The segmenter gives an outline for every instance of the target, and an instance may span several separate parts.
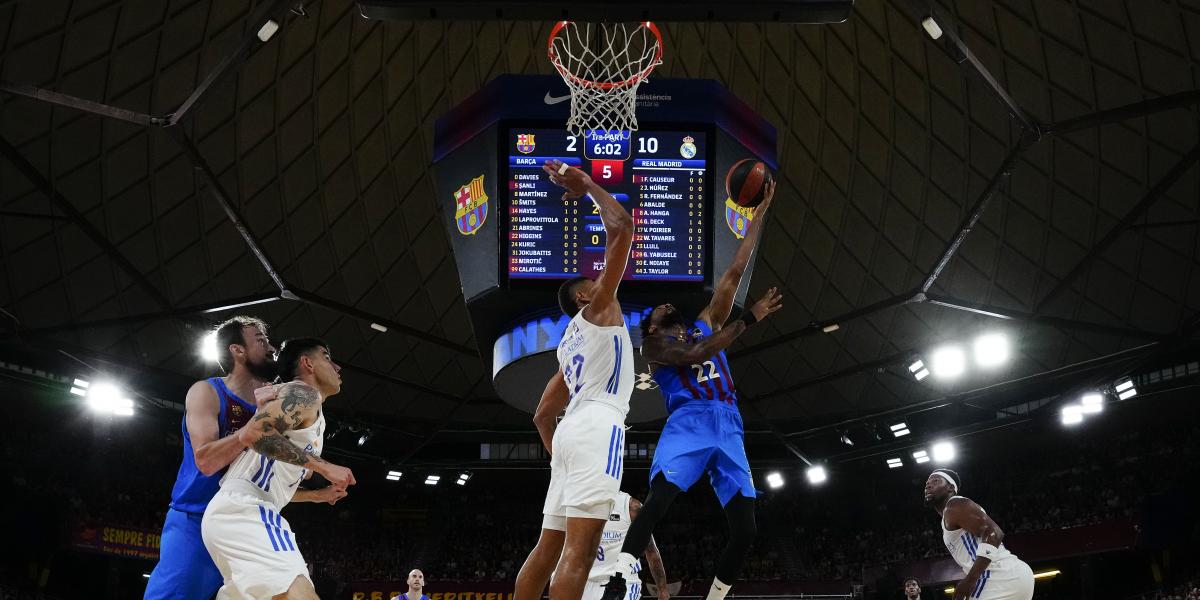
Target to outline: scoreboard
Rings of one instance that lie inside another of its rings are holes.
[[[641,347],[640,323],[651,307],[669,301],[687,315],[695,315],[710,301],[714,284],[731,263],[754,216],[753,210],[739,206],[725,194],[724,176],[738,160],[755,157],[775,167],[776,129],[718,82],[712,80],[655,78],[640,85],[637,98],[638,130],[591,130],[575,136],[564,130],[570,110],[569,93],[559,75],[500,75],[449,110],[435,122],[433,155],[434,207],[442,217],[466,311],[450,305],[443,322],[448,330],[471,331],[482,362],[492,370],[492,386],[501,400],[532,414],[548,379],[557,370],[556,348],[571,319],[559,309],[556,293],[561,282],[577,275],[593,278],[604,268],[605,230],[592,198],[563,199],[564,189],[550,182],[542,166],[553,158],[581,169],[625,207],[634,219],[634,240],[618,296],[634,348]],[[635,424],[665,416],[662,396],[638,352],[633,357],[636,380],[626,422]],[[735,306],[743,304],[753,271],[751,263],[734,297]],[[436,289],[446,292],[446,270],[429,263]],[[428,206],[405,202],[404,209],[420,220]]]
[[[710,175],[706,133],[697,129],[681,131],[588,131],[580,137],[558,129],[512,127],[507,129],[506,161],[507,209],[503,238],[509,280],[532,279],[565,279],[579,274],[594,279],[604,266],[605,232],[597,205],[588,197],[564,201],[562,188],[550,182],[542,167],[546,161],[556,159],[583,170],[628,210],[635,222],[635,239],[623,279],[639,281],[704,282],[708,246],[705,234],[710,217],[708,205]]]

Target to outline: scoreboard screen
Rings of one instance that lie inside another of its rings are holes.
[[[632,214],[635,225],[634,243],[623,279],[637,281],[703,282],[708,250],[706,238],[711,180],[707,135],[703,130],[681,131],[589,131],[583,136],[572,135],[561,129],[509,127],[505,135],[506,150],[500,156],[506,167],[501,193],[508,197],[500,250],[507,260],[509,280],[564,279],[578,275],[594,278],[604,266],[605,232],[598,209],[588,196],[570,202],[562,200],[563,189],[551,183],[542,168],[546,160],[557,159],[585,171]]]

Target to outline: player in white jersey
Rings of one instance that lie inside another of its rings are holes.
[[[619,566],[618,557],[631,523],[641,509],[642,503],[625,492],[619,492],[612,512],[603,530],[600,543],[597,547],[595,561],[592,565],[582,598],[584,600],[600,600],[611,576],[616,573]],[[668,582],[664,564],[652,536],[643,555],[654,579],[658,600],[669,600]],[[639,563],[635,576],[626,581],[627,587],[626,600],[638,600],[642,594],[642,586]]]
[[[941,517],[943,540],[953,559],[963,570],[966,576],[955,585],[954,600],[972,599],[989,600],[1029,600],[1033,597],[1034,581],[1032,569],[1003,546],[1004,533],[979,505],[958,494],[962,480],[957,473],[948,469],[936,469],[927,479],[924,489],[924,502],[935,509]]]
[[[295,533],[279,511],[295,498],[300,482],[315,472],[320,473],[332,484],[327,489],[306,494],[308,501],[336,502],[355,481],[350,470],[321,459],[325,422],[322,409],[324,401],[341,390],[340,368],[331,359],[327,344],[315,338],[300,338],[286,341],[281,347],[276,361],[284,384],[277,387],[277,398],[263,405],[250,423],[237,434],[249,448],[235,460],[222,480],[220,489],[206,509],[201,526],[202,539],[225,581],[216,599],[291,600],[317,600]]]
[[[538,600],[554,572],[550,588],[550,600],[579,600],[620,484],[624,452],[624,422],[634,381],[632,346],[616,294],[628,262],[633,236],[633,218],[618,202],[582,171],[553,159],[543,166],[551,181],[567,189],[562,199],[570,203],[588,195],[597,207],[606,233],[604,267],[594,281],[580,276],[563,283],[559,291],[559,305],[572,318],[558,347],[559,369],[550,379],[535,412],[534,422],[551,457],[551,477],[543,510],[544,518],[540,538],[518,574],[514,592],[516,600]],[[560,424],[556,418],[566,410]]]

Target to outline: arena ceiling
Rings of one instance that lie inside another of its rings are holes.
[[[957,392],[1031,376],[1125,351],[1127,357],[1190,340],[1200,320],[1198,79],[1200,66],[1200,3],[1193,0],[968,0],[935,2],[935,14],[949,34],[935,42],[920,28],[926,0],[860,0],[847,23],[827,25],[668,23],[662,76],[718,79],[778,128],[781,184],[757,260],[752,294],[777,284],[786,292],[786,309],[742,337],[730,354],[751,427],[767,425],[782,433],[856,416],[934,403]],[[316,333],[327,338],[350,371],[337,413],[423,435],[447,426],[529,427],[528,417],[497,400],[473,337],[429,171],[434,120],[500,73],[551,73],[543,52],[548,22],[385,22],[365,20],[351,0],[285,2],[121,0],[0,0],[0,323],[7,353],[35,347],[63,350],[90,364],[187,382],[208,372],[194,350],[203,329],[232,312],[255,313],[272,323],[276,337]],[[1015,357],[1005,370],[953,384],[917,383],[905,374],[908,357],[997,327],[1015,336]],[[265,45],[253,38],[267,15],[283,25]]]

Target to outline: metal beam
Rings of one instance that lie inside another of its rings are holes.
[[[1194,90],[1130,104],[1069,119],[1043,126],[1043,131],[1048,134],[1060,135],[1144,116],[1168,110],[1200,104],[1200,91]]]
[[[164,124],[167,119],[116,107],[101,103],[29,85],[9,82],[0,82],[0,92],[27,97],[36,100],[108,118],[145,126]]]
[[[926,301],[930,304],[964,311],[1000,319],[1012,320],[1070,330],[1086,331],[1153,341],[1166,341],[1178,336],[1171,334],[1164,334],[1134,329],[1087,322],[1023,312],[995,306],[970,302],[949,296],[929,295]]]
[[[16,211],[0,210],[0,217],[21,218],[35,220],[43,220],[69,222],[69,218],[64,216]]]
[[[157,304],[164,309],[171,309],[171,303],[164,294],[151,284],[147,277],[138,270],[71,202],[60,193],[48,179],[44,176],[4,137],[0,135],[0,154],[6,158],[32,183],[81,229],[83,233],[112,259],[114,263],[130,277]]]
[[[55,333],[143,322],[162,319],[176,318],[188,315],[212,313],[281,299],[278,294],[259,294],[235,299],[231,299],[155,312],[82,322],[64,324],[0,333],[0,340],[12,338],[27,339]]]
[[[885,357],[864,363],[860,363],[840,370],[822,374],[770,392],[750,398],[743,405],[783,395],[826,382],[857,374],[866,371],[885,368],[900,363],[909,357],[916,355],[918,351],[913,349],[898,352]]]
[[[908,0],[907,3],[917,19],[922,21],[927,17],[933,19],[938,25],[947,40],[941,42],[954,60],[959,63],[966,61],[1008,109],[1011,116],[1018,120],[1025,131],[1030,132],[1035,138],[1040,136],[1039,125],[1032,119],[1024,111],[974,54],[957,32],[954,21],[943,11],[932,2],[926,1]],[[950,51],[951,47],[961,54],[962,61]],[[940,40],[934,40],[936,44]]]
[[[1200,144],[1197,144],[1185,155],[1157,182],[1140,201],[1125,214],[1108,232],[1075,266],[1054,288],[1035,305],[1033,313],[1040,313],[1046,305],[1068,288],[1073,280],[1081,274],[1090,264],[1113,244],[1121,234],[1139,218],[1196,164],[1200,159]]]
[[[918,290],[912,290],[849,312],[830,319],[811,323],[802,329],[768,340],[733,351],[728,353],[731,358],[738,358],[746,356],[786,343],[823,332],[826,327],[839,326],[846,323],[892,307],[900,306],[917,300]]]
[[[1020,156],[1034,141],[1027,137],[1022,139],[1018,145],[1011,149],[1008,155],[979,197],[962,223],[922,285],[920,291],[927,292],[934,284],[981,217],[995,193],[999,190],[1002,182],[1007,179]]]
[[[385,326],[390,330],[395,330],[410,336],[454,351],[469,356],[478,357],[480,353],[476,349],[455,343],[422,330],[387,319],[312,293],[304,290],[296,289],[289,292],[291,298],[343,314],[360,320]]]
[[[245,34],[237,46],[221,60],[173,114],[169,116],[167,125],[175,125],[188,114],[193,107],[201,100],[210,88],[230,74],[234,67],[243,62],[253,48],[264,43],[258,37],[259,29],[270,19],[281,25],[281,16],[287,9],[290,0],[275,0],[260,5],[260,9],[249,17]]]
[[[210,194],[223,210],[228,218],[279,290],[284,298],[294,299],[274,264],[262,249],[260,243],[245,223],[244,219],[235,208],[209,165],[193,142],[181,128],[175,128],[170,131],[192,163],[197,174]]]
[[[1183,220],[1168,221],[1145,223],[1132,225],[1127,229],[1134,230],[1154,229],[1161,228],[1187,226],[1200,224],[1200,219],[1187,219]]]

